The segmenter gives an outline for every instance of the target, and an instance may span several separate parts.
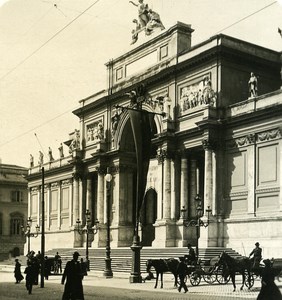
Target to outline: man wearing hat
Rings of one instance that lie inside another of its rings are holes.
[[[252,264],[252,268],[254,269],[258,269],[259,267],[260,262],[262,258],[262,250],[259,246],[261,245],[257,242],[255,243],[255,247],[252,251],[249,256],[249,259],[252,255],[253,257],[251,258]]]
[[[66,282],[62,300],[84,300],[82,281],[83,277],[81,263],[77,260],[80,255],[76,250],[73,254],[73,259],[70,261],[68,261],[65,267],[61,282],[63,284],[64,284],[66,278]]]
[[[188,255],[185,255],[185,259],[188,265],[189,264],[196,264],[197,259],[196,256],[195,251],[192,247],[190,243],[189,242],[187,246],[188,250]]]

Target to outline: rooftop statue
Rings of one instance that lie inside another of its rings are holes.
[[[139,4],[134,3],[133,1],[129,1],[129,2],[138,7],[138,20],[134,18],[133,23],[135,24],[135,28],[132,31],[132,40],[131,44],[134,44],[138,39],[138,34],[142,31],[144,30],[145,34],[146,35],[150,35],[156,28],[160,28],[161,30],[165,29],[165,28],[160,18],[160,15],[156,12],[149,8],[147,4],[144,4],[143,0],[139,0]]]
[[[145,27],[149,21],[148,10],[148,5],[144,3],[144,1],[142,0],[138,0],[139,4],[134,3],[133,1],[129,1],[130,4],[131,2],[134,6],[138,7],[138,13],[139,23],[141,27]]]
[[[52,154],[52,150],[49,146],[48,152],[49,158],[49,162],[54,161],[54,159]]]
[[[154,29],[155,28],[160,28],[161,30],[165,29],[165,28],[160,18],[160,15],[156,12],[151,9],[149,9],[149,21],[146,26],[146,34],[150,34]]]
[[[39,157],[38,164],[41,165],[43,164],[43,161],[44,157],[43,152],[39,151]]]
[[[256,97],[258,96],[257,91],[257,77],[253,74],[255,73],[251,72],[250,78],[248,83],[249,87],[250,98]]]

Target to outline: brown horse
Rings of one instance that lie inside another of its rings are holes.
[[[179,262],[179,260],[172,258],[168,259],[151,259],[147,260],[147,272],[150,273],[151,266],[152,268],[153,266],[156,272],[156,282],[154,288],[156,288],[158,284],[158,279],[160,274],[161,285],[161,288],[163,288],[163,273],[167,272],[171,272],[174,276],[175,280],[174,285],[176,288],[177,284],[177,270]]]
[[[246,274],[248,282],[245,284],[249,287],[249,290],[252,285],[250,272],[252,264],[249,258],[246,257],[234,258],[229,255],[225,252],[222,252],[219,258],[218,264],[223,266],[223,275],[226,280],[229,274],[231,277],[234,289],[233,291],[237,290],[236,289],[235,278],[236,272],[240,273],[242,276],[242,285],[240,289],[241,290],[242,290],[246,281]]]

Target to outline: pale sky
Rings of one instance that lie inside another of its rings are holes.
[[[58,147],[60,143],[68,139],[68,134],[79,127],[79,119],[70,112],[79,106],[78,101],[93,94],[106,87],[106,62],[132,49],[131,40],[132,20],[137,17],[137,8],[125,0],[0,0],[0,138],[0,157],[3,163],[28,167],[30,153],[38,162],[38,151],[42,148],[47,155],[49,145],[52,149],[55,160],[59,157]],[[276,29],[282,26],[282,0],[147,0],[148,6],[159,13],[166,28],[180,21],[191,25],[194,30],[192,37],[192,45],[195,45],[218,33],[225,34],[278,51],[282,51],[282,40]],[[68,153],[66,147],[63,152]]]

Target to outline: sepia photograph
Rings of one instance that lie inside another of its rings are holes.
[[[167,299],[216,300],[282,300],[282,33],[282,0],[4,0],[0,1],[0,300],[32,299],[45,300]]]

